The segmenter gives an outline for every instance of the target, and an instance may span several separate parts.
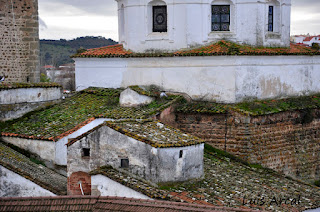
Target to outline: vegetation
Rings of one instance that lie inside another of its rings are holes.
[[[42,88],[57,87],[61,87],[61,85],[57,83],[54,83],[43,82],[39,83],[1,83],[0,86],[0,90],[16,89],[21,88]]]
[[[81,37],[71,40],[59,39],[61,40],[40,40],[40,54],[41,66],[48,65],[52,65],[56,67],[60,65],[74,62],[70,57],[71,55],[85,51],[85,49],[95,48],[104,46],[113,45],[117,43],[111,39],[107,39],[103,37],[86,36],[88,37]]]
[[[50,82],[51,81],[49,77],[48,77],[43,73],[41,73],[40,76],[40,82]]]
[[[312,49],[319,51],[320,50],[320,46],[319,43],[312,43]]]

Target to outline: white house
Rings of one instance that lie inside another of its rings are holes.
[[[314,36],[306,37],[303,41],[303,43],[307,45],[312,46],[313,43],[317,43],[320,44],[320,35],[316,36]]]
[[[119,42],[124,45],[124,49],[129,49],[135,52],[142,52],[173,51],[184,48],[190,48],[204,45],[224,39],[239,43],[260,46],[284,46],[289,47],[290,29],[290,22],[291,0],[187,0],[116,0],[118,4],[119,30]]]

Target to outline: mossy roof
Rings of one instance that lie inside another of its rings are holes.
[[[6,83],[2,82],[1,84],[0,82],[0,90],[18,89],[21,88],[42,88],[59,87],[63,87],[60,84],[56,83]]]
[[[206,102],[194,102],[188,103],[182,100],[175,108],[176,112],[187,113],[212,114],[220,114],[226,113],[231,110],[239,112],[243,114],[254,116],[271,114],[288,111],[307,109],[313,109],[320,108],[320,94],[312,94],[314,95],[307,96],[295,97],[280,99],[259,100],[253,101],[247,101],[235,104],[229,104]]]
[[[171,127],[167,125],[165,125],[158,121],[148,120],[141,120],[137,121],[133,120],[128,120],[126,121],[110,121],[104,122],[107,126],[123,134],[148,144],[154,147],[159,148],[177,147],[194,145],[204,143],[204,141],[194,136]]]
[[[225,207],[232,207],[237,211],[249,209],[267,211],[302,211],[307,209],[320,207],[320,195],[319,188],[287,177],[265,168],[243,163],[239,158],[233,157],[221,153],[222,151],[215,150],[206,144],[204,158],[204,177],[197,180],[192,180],[180,183],[173,183],[156,185],[120,170],[109,167],[102,167],[90,173],[92,175],[102,174],[115,181],[154,199],[174,201],[182,201],[190,203],[204,204]],[[283,200],[282,204],[276,204],[273,199],[274,197],[278,203],[280,197],[288,200],[286,205]],[[256,199],[255,203],[249,205],[249,199]],[[290,204],[295,199],[296,204]]]
[[[18,137],[42,140],[56,141],[68,135],[97,118],[124,119],[144,119],[168,107],[180,98],[179,96],[170,96],[167,98],[158,98],[147,106],[135,107],[136,108],[119,107],[119,97],[122,89],[88,88],[67,99],[60,103],[47,108],[32,112],[19,119],[2,123],[0,127],[3,136],[7,136]]]
[[[131,57],[164,57],[197,56],[208,56],[231,55],[264,55],[268,56],[277,55],[320,55],[320,52],[312,49],[308,47],[292,44],[288,48],[282,47],[277,48],[271,47],[255,47],[247,45],[242,45],[227,41],[221,41],[197,48],[191,49],[185,49],[181,50],[171,53],[135,53],[124,49],[122,44],[115,45],[92,49],[88,49],[87,51],[77,54],[72,57],[77,58],[92,58],[90,57],[97,58],[124,57],[126,58]]]
[[[29,158],[10,148],[0,141],[0,165],[14,172],[48,190],[58,195],[67,195],[67,178],[41,165],[32,162]]]

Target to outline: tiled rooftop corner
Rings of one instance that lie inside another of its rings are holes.
[[[5,145],[0,141],[0,165],[20,175],[46,189],[57,195],[66,195],[67,191],[67,178],[41,165],[33,163],[30,159],[14,150]]]

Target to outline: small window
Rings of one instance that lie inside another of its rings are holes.
[[[268,31],[273,32],[274,26],[274,20],[273,22],[274,16],[274,8],[273,6],[269,6],[268,19]]]
[[[121,168],[129,168],[129,159],[121,159]]]
[[[183,150],[180,150],[179,154],[179,158],[182,158],[183,156]]]
[[[230,31],[230,5],[212,5],[212,31]]]
[[[167,6],[153,6],[153,32],[167,32]]]
[[[82,153],[83,157],[90,157],[90,148],[83,148],[82,151],[83,155]]]

